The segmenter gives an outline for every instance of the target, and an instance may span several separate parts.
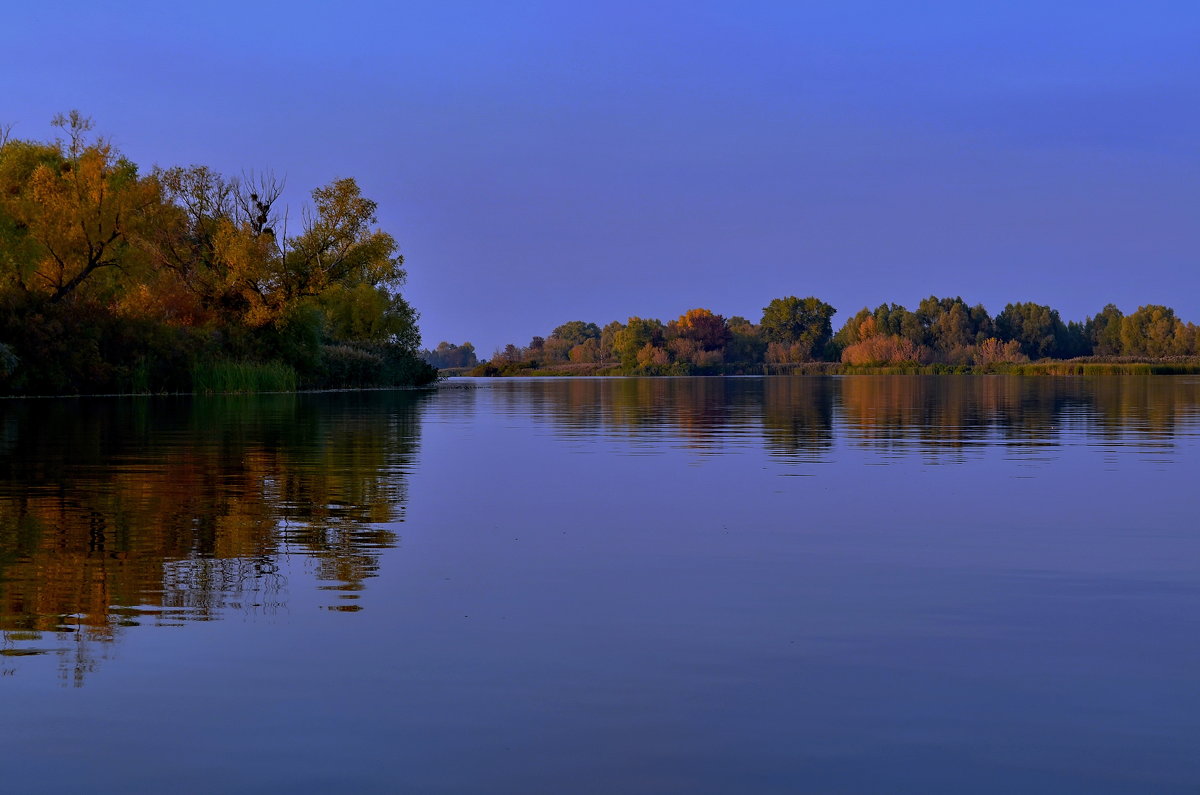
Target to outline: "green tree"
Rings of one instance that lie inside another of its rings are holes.
[[[730,362],[747,364],[761,362],[766,352],[767,343],[762,340],[759,327],[753,324],[746,318],[739,316],[731,316],[728,321],[728,327],[732,337],[726,347],[726,361]]]
[[[764,309],[760,326],[762,338],[767,342],[787,346],[799,344],[807,349],[813,357],[826,356],[826,348],[832,336],[831,318],[837,312],[832,306],[814,297],[800,298],[790,296],[772,300]]]
[[[349,287],[337,283],[322,293],[318,300],[327,318],[327,331],[334,340],[389,343],[410,352],[415,352],[419,343],[418,314],[401,295],[389,292],[387,288],[362,283]]]
[[[646,346],[657,347],[661,346],[664,340],[664,326],[658,319],[644,319],[636,316],[629,318],[625,326],[614,335],[613,349],[625,369],[631,370],[637,367],[639,354]]]
[[[618,321],[612,321],[602,328],[600,338],[600,355],[604,361],[612,361],[618,359],[619,355],[615,351],[615,345],[618,332],[624,329],[624,325]]]
[[[907,331],[904,336],[920,344],[924,344],[945,355],[955,350],[975,345],[994,335],[993,323],[983,305],[969,306],[961,297],[939,298],[931,296],[920,302],[916,311],[916,325],[909,320]],[[923,339],[919,340],[913,339],[918,325],[924,330]]]
[[[1116,356],[1122,353],[1121,327],[1124,316],[1119,308],[1110,303],[1106,305],[1100,313],[1093,317],[1089,317],[1085,324],[1085,332],[1091,347],[1091,353],[1102,356]]]
[[[579,345],[590,339],[600,339],[602,330],[594,323],[575,320],[563,324],[555,328],[552,332],[551,337],[562,340],[572,347]]]
[[[1186,327],[1175,315],[1174,310],[1168,307],[1159,305],[1140,306],[1137,311],[1122,320],[1120,333],[1123,353],[1127,355],[1157,358],[1188,353],[1188,336]]]
[[[1066,334],[1064,343],[1060,347],[1058,355],[1064,358],[1071,358],[1090,355],[1092,351],[1092,346],[1087,331],[1086,324],[1075,321],[1069,321],[1066,325]]]
[[[464,367],[473,367],[478,363],[476,351],[472,343],[466,341],[460,346],[445,341],[441,341],[433,351],[422,351],[422,359],[432,365],[439,368]]]
[[[1022,353],[1032,359],[1060,356],[1067,349],[1068,339],[1067,329],[1057,311],[1047,306],[1029,302],[1009,303],[995,318],[996,336],[1003,341],[1017,341]]]

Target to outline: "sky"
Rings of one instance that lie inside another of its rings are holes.
[[[0,33],[0,119],[19,137],[50,139],[53,114],[78,108],[141,167],[205,164],[231,175],[266,169],[286,178],[286,201],[296,214],[312,188],[349,175],[379,204],[379,224],[397,238],[410,276],[403,294],[420,312],[424,344],[472,341],[483,356],[511,341],[521,345],[572,318],[604,323],[634,315],[668,320],[698,306],[756,321],[772,297],[815,295],[839,308],[834,327],[863,306],[957,295],[997,313],[1007,302],[1031,300],[1057,307],[1065,319],[1083,319],[1112,301],[1128,312],[1147,302],[1171,305],[1185,320],[1200,320],[1200,2],[859,1],[787,2],[224,2],[159,2],[12,4]]]

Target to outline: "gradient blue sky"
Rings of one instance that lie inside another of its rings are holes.
[[[381,224],[399,239],[411,275],[406,294],[421,312],[424,342],[473,340],[483,354],[577,318],[603,323],[633,314],[669,319],[696,305],[755,319],[773,296],[814,294],[840,308],[835,325],[863,305],[957,294],[996,313],[1009,300],[1037,300],[1080,320],[1112,300],[1127,311],[1150,302],[1173,304],[1184,318],[1200,322],[1200,8],[1197,2],[646,2],[463,3],[459,2],[208,2],[18,3],[4,9],[0,117],[24,137],[46,138],[53,113],[79,107],[134,160],[146,166],[205,163],[229,173],[268,168],[286,176],[293,208],[317,185],[352,175],[380,205]]]

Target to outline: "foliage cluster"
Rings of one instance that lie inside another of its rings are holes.
[[[289,235],[287,210],[280,203],[282,184],[270,176],[225,177],[204,166],[157,168],[145,174],[104,138],[92,136],[92,121],[75,112],[55,119],[62,136],[52,141],[19,140],[0,134],[0,394],[215,390],[231,384],[257,389],[265,385],[314,388],[428,383],[437,372],[417,359],[417,314],[398,292],[406,277],[394,238],[376,227],[376,203],[364,197],[354,179],[340,179],[312,191],[312,202]]]
[[[821,362],[840,363],[839,371],[938,372],[1014,372],[1037,362],[1063,361],[1096,356],[1158,361],[1200,355],[1200,327],[1180,320],[1169,306],[1145,305],[1126,316],[1112,303],[1082,322],[1063,322],[1057,309],[1030,302],[1010,303],[994,317],[981,305],[970,306],[961,298],[926,297],[913,311],[895,303],[858,311],[833,334],[834,308],[817,298],[788,296],[770,301],[757,324],[737,315],[728,319],[705,308],[693,309],[664,324],[659,319],[635,317],[603,326],[576,320],[555,328],[548,337],[534,337],[526,347],[509,344],[472,372],[479,375],[511,375],[570,371],[584,363],[592,363],[589,373],[682,374],[807,371]]]
[[[434,350],[421,350],[420,356],[422,360],[439,369],[473,367],[479,362],[474,345],[470,342],[465,342],[460,346],[442,340]]]

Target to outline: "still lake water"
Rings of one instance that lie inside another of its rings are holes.
[[[233,397],[0,401],[0,791],[692,793],[809,792],[1198,792],[1200,778],[1200,378],[780,377],[453,381],[436,391]]]

